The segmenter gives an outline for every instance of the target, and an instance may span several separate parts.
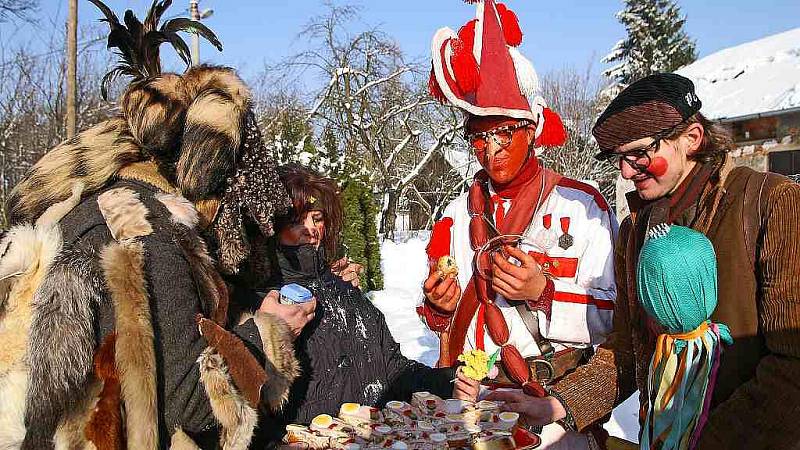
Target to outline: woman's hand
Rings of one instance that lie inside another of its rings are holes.
[[[456,399],[473,402],[477,401],[477,398],[480,391],[480,382],[472,379],[463,374],[462,368],[458,367],[456,374],[457,376],[452,396]]]
[[[294,338],[300,335],[304,326],[314,318],[317,302],[315,298],[307,302],[300,304],[282,304],[279,302],[280,294],[276,291],[270,291],[262,301],[259,311],[273,315],[283,320],[289,327]]]
[[[344,282],[349,282],[358,289],[360,281],[358,276],[364,272],[364,267],[360,264],[351,261],[346,256],[334,262],[331,266],[331,271],[336,275],[342,278]]]
[[[550,396],[546,397],[535,397],[527,395],[520,390],[512,391],[497,391],[490,394],[485,398],[488,400],[504,402],[500,409],[519,413],[522,418],[524,418],[528,425],[539,426],[543,426],[562,419],[566,417],[566,411],[560,401],[554,397]]]

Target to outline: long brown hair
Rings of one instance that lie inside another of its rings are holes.
[[[293,207],[288,215],[277,218],[276,223],[278,232],[284,227],[300,220],[310,211],[317,210],[322,212],[325,223],[325,233],[322,240],[322,244],[329,259],[335,257],[340,235],[342,223],[342,206],[338,187],[335,181],[298,164],[291,163],[279,167],[278,172],[290,196]]]
[[[689,126],[695,123],[699,123],[704,129],[704,133],[703,140],[697,152],[692,155],[690,159],[701,162],[719,161],[729,152],[735,148],[734,142],[729,131],[723,126],[708,119],[698,112],[676,127],[670,135],[665,138],[668,140],[674,140],[687,130]]]

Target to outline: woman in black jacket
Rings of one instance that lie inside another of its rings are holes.
[[[341,403],[348,402],[381,406],[389,400],[408,400],[415,391],[429,391],[445,398],[453,397],[474,399],[478,389],[477,383],[469,382],[459,374],[457,384],[450,381],[456,377],[456,368],[432,368],[406,358],[390,333],[382,313],[357,288],[331,272],[326,255],[335,254],[341,223],[342,207],[335,183],[297,165],[287,165],[278,169],[293,202],[293,214],[276,220],[277,238],[272,264],[278,265],[270,284],[274,289],[292,283],[306,287],[315,295],[317,303],[313,318],[304,326],[294,345],[302,373],[292,386],[282,419],[285,423],[309,423],[318,413],[337,414]]]

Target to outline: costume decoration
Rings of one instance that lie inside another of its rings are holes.
[[[522,34],[516,14],[505,5],[491,0],[475,1],[477,9],[476,19],[470,20],[456,33],[447,27],[437,31],[432,42],[433,65],[429,81],[429,89],[432,96],[441,101],[447,101],[470,114],[480,116],[503,116],[534,121],[537,125],[535,145],[540,152],[542,147],[556,147],[564,144],[567,137],[565,128],[559,116],[549,108],[542,97],[538,76],[533,66],[516,48],[522,41]]]
[[[487,355],[483,350],[478,349],[467,351],[458,356],[458,361],[464,363],[462,370],[465,376],[474,380],[480,381],[488,377],[493,378],[492,373],[495,377],[497,373],[495,363],[498,358],[500,350],[495,351],[491,356]]]
[[[648,381],[648,399],[641,441],[643,448],[688,449],[695,447],[708,417],[716,374],[720,361],[722,343],[733,344],[727,326],[709,321],[717,305],[717,277],[716,256],[711,242],[701,233],[685,227],[660,224],[650,229],[640,254],[637,272],[637,282],[639,298],[644,308],[667,332],[658,336],[654,355],[651,360]]]

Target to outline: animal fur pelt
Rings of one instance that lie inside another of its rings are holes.
[[[262,388],[268,379],[263,368],[240,339],[232,333],[219,326],[216,322],[204,318],[200,316],[198,322],[200,333],[209,345],[218,351],[229,365],[231,377],[251,407],[257,408],[260,402]]]
[[[122,118],[113,118],[89,129],[62,143],[44,155],[15,187],[10,194],[7,205],[10,224],[20,224],[26,222],[32,223],[52,204],[62,201],[70,196],[73,182],[80,181],[84,183],[87,193],[95,191],[106,183],[121,167],[144,158],[140,148],[129,133],[126,121]]]
[[[205,242],[195,231],[199,222],[199,216],[197,210],[185,198],[175,195],[162,193],[157,195],[156,199],[165,206],[171,215],[174,226],[173,239],[181,248],[188,261],[200,291],[200,296],[203,303],[203,314],[223,326],[227,323],[228,303],[228,290],[224,281],[214,266],[214,262],[210,256]]]
[[[27,398],[26,424],[30,424],[23,448],[37,449],[48,448],[59,419],[68,411],[74,410],[79,399],[73,393],[83,391],[91,372],[95,337],[93,310],[104,301],[103,280],[91,262],[91,255],[66,245],[55,259],[39,287],[34,298],[32,321],[27,353],[30,367],[30,382]]]
[[[213,347],[209,347],[198,357],[198,363],[200,370],[200,379],[203,384],[211,405],[214,415],[221,425],[220,445],[223,450],[246,450],[251,442],[253,432],[258,420],[257,410],[250,405],[239,393],[228,372],[228,368],[222,356]]]
[[[102,390],[99,394],[95,407],[91,408],[91,416],[81,433],[97,448],[103,450],[121,450],[126,449],[122,426],[121,401],[121,389],[119,377],[115,365],[116,341],[116,333],[112,333],[106,337],[95,354],[94,361],[94,376],[102,383]]]
[[[182,429],[178,428],[172,436],[171,441],[170,450],[201,450],[195,443]]]
[[[144,270],[144,250],[141,243],[135,240],[130,242],[112,243],[101,252],[101,262],[114,306],[115,324],[118,337],[116,342],[115,363],[120,375],[122,400],[126,407],[125,425],[127,442],[130,448],[148,450],[157,448],[159,442],[157,413],[156,361],[154,347],[154,337],[151,319],[148,293],[145,285]]]
[[[20,448],[25,435],[25,402],[29,374],[28,365],[24,362],[32,318],[32,304],[36,288],[48,271],[53,260],[61,248],[61,233],[56,223],[76,205],[80,198],[82,186],[76,183],[71,197],[63,202],[54,205],[41,216],[36,225],[18,225],[7,232],[0,241],[0,343],[0,438],[0,450]]]
[[[267,404],[273,412],[279,411],[287,401],[291,385],[300,374],[300,365],[295,356],[290,331],[286,323],[269,314],[258,312],[252,317],[257,327],[262,341],[262,346],[266,359],[267,388],[262,393]]]
[[[120,101],[121,115],[101,123],[62,143],[45,154],[12,192],[8,200],[9,219],[12,224],[32,222],[49,206],[67,198],[73,181],[83,181],[87,193],[95,192],[127,165],[137,161],[154,160],[167,180],[178,188],[184,196],[191,200],[204,198],[221,193],[224,181],[231,176],[241,141],[242,125],[250,105],[250,92],[231,68],[198,65],[182,75],[166,74],[129,86]]]

